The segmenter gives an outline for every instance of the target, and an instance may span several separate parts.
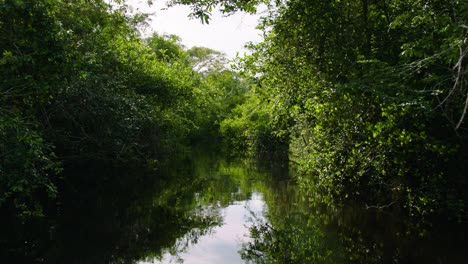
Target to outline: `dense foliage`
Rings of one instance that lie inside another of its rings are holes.
[[[217,136],[220,122],[234,106],[242,101],[244,86],[234,72],[224,67],[226,61],[220,52],[198,47],[186,51],[177,36],[162,36],[155,34],[146,39],[142,38],[137,30],[143,15],[129,15],[128,8],[122,1],[112,5],[100,0],[91,1],[77,0],[71,1],[49,0],[32,1],[6,0],[0,2],[0,79],[0,207],[3,212],[25,219],[32,216],[43,217],[45,207],[53,206],[58,193],[57,184],[67,180],[68,168],[91,162],[119,165],[135,164],[154,169],[160,161],[182,150],[191,139],[202,137],[207,134]]]
[[[211,10],[218,6],[226,14],[238,11],[254,12],[258,4],[268,4],[268,14],[261,23],[265,38],[262,43],[251,44],[253,54],[241,60],[238,71],[228,69],[223,53],[202,47],[184,48],[177,36],[155,34],[145,39],[138,30],[146,15],[132,15],[124,1],[84,0],[0,0],[0,213],[24,227],[29,223],[46,219],[48,215],[60,214],[61,198],[71,189],[84,187],[70,174],[90,166],[132,166],[158,171],[161,163],[195,143],[224,140],[230,150],[275,158],[287,156],[298,168],[297,181],[309,202],[334,205],[354,200],[367,209],[399,210],[418,219],[441,215],[460,222],[466,221],[468,201],[467,189],[468,129],[466,125],[468,106],[466,70],[468,5],[466,1],[422,0],[400,1],[354,0],[310,1],[172,0],[169,5],[190,5],[194,16],[208,24]],[[0,237],[0,246],[10,243],[7,238]],[[287,236],[293,246],[297,238]]]
[[[239,142],[246,146],[277,145],[282,142],[288,144],[290,160],[297,164],[302,173],[297,180],[315,201],[331,204],[349,199],[359,200],[368,208],[386,209],[393,206],[403,206],[409,214],[418,216],[446,214],[453,220],[466,221],[466,163],[467,157],[466,96],[467,8],[466,1],[378,1],[362,0],[332,1],[291,1],[278,2],[262,22],[265,38],[264,42],[250,45],[254,53],[243,61],[243,71],[253,82],[251,93],[245,104],[237,107],[232,117],[224,122],[222,128],[229,135],[236,134]]]

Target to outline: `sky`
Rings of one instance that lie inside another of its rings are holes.
[[[150,27],[146,30],[155,31],[161,34],[174,34],[179,36],[182,40],[182,44],[188,48],[195,46],[201,46],[224,52],[230,59],[235,58],[237,51],[241,55],[246,51],[243,47],[248,41],[259,42],[262,40],[261,31],[256,29],[260,15],[252,15],[240,12],[225,18],[219,11],[213,11],[209,24],[202,24],[200,20],[187,18],[190,12],[190,8],[186,6],[178,6],[172,7],[167,10],[161,10],[165,5],[165,0],[156,0],[152,6],[148,7],[145,0],[129,0],[128,2],[135,10],[147,13],[155,13],[151,16]]]

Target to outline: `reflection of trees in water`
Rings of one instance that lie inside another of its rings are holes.
[[[222,207],[218,206],[199,206],[196,210],[192,211],[190,218],[201,219],[206,220],[205,228],[201,228],[197,227],[187,231],[183,236],[178,238],[170,247],[164,248],[161,252],[167,251],[166,252],[172,255],[172,259],[177,263],[183,263],[183,259],[180,257],[180,253],[186,252],[192,245],[197,244],[201,237],[212,233],[214,226],[220,226],[222,222],[222,217],[220,213]],[[148,256],[146,256],[145,259],[150,260],[152,259]],[[161,254],[156,258],[161,259]]]
[[[266,178],[263,192],[268,211],[264,218],[254,215],[251,220],[252,224],[250,231],[251,240],[243,244],[240,252],[243,259],[250,263],[466,263],[467,258],[464,254],[466,228],[457,225],[450,227],[447,222],[430,226],[415,222],[408,218],[404,218],[397,212],[388,212],[372,209],[366,209],[357,205],[349,204],[332,208],[323,206],[312,205],[306,194],[301,193],[291,181]]]
[[[216,156],[208,155],[205,153],[197,153],[193,168],[195,172],[195,177],[198,184],[195,195],[195,200],[197,204],[199,212],[215,217],[217,221],[210,226],[220,225],[223,220],[221,213],[224,208],[234,204],[238,201],[245,201],[251,199],[255,194],[257,190],[261,190],[263,185],[262,180],[265,176],[265,172],[259,169],[252,161],[246,160],[227,160]],[[187,232],[184,236],[179,238],[172,247],[165,250],[171,254],[170,263],[184,263],[180,254],[188,251],[189,247],[197,243],[198,239],[212,231],[212,229],[202,230],[194,229]],[[246,204],[247,208],[250,205]]]
[[[299,207],[293,212],[286,213],[269,204],[269,211],[266,218],[264,218],[253,215],[250,230],[251,241],[243,244],[240,252],[243,259],[250,263],[340,263],[341,255],[335,242],[333,234],[328,234],[316,219],[309,217],[309,212],[303,211]]]
[[[196,200],[195,193],[201,187],[200,182],[194,175],[189,163],[166,171],[165,175],[152,173],[139,168],[117,167],[87,164],[74,171],[73,175],[67,175],[63,188],[65,196],[61,197],[56,216],[31,223],[16,223],[7,219],[1,219],[2,229],[0,233],[0,258],[11,263],[134,263],[145,257],[154,258],[160,256],[164,248],[173,248],[180,251],[180,245],[174,246],[181,236],[193,242],[206,233],[213,227],[219,224],[219,214],[216,209],[202,208]]]
[[[72,176],[68,174],[64,188],[67,195],[61,198],[60,214],[55,218],[51,218],[49,223],[35,229],[34,235],[27,238],[39,246],[41,250],[31,251],[31,256],[15,259],[33,263],[35,259],[48,263],[136,263],[141,260],[150,260],[159,259],[166,251],[176,256],[185,251],[222,222],[221,209],[240,200],[245,200],[250,197],[255,186],[261,184],[255,179],[260,177],[255,167],[247,162],[228,162],[217,157],[208,157],[196,154],[196,161],[187,159],[175,160],[159,169],[157,173],[145,171],[139,168],[128,168],[97,165],[79,167]],[[37,237],[37,230],[47,230],[49,227],[55,230],[50,237],[47,231]],[[80,186],[75,190],[86,190],[79,193],[73,190],[68,190],[69,186]],[[20,248],[18,252],[29,250]]]
[[[143,259],[152,260],[160,258],[165,251],[177,256],[222,222],[221,209],[237,201],[246,200],[256,191],[262,193],[268,208],[266,215],[252,215],[251,238],[240,251],[244,260],[256,263],[416,263],[466,263],[466,257],[460,255],[466,241],[461,230],[457,236],[454,232],[445,235],[427,233],[423,239],[418,236],[422,229],[408,224],[396,214],[367,210],[351,205],[331,209],[311,207],[307,196],[296,190],[296,186],[288,177],[287,167],[273,170],[267,166],[260,168],[247,161],[227,162],[216,157],[204,157],[199,155],[196,163],[185,160],[159,170],[157,174],[146,172],[136,168],[113,168],[101,166],[84,166],[73,175],[68,174],[63,187],[65,196],[61,197],[56,217],[51,217],[32,223],[17,223],[1,217],[0,248],[2,260],[11,263],[134,263]],[[68,186],[80,186],[75,191]]]
[[[363,212],[361,218],[350,221],[343,221],[343,215],[337,216],[341,219],[314,211],[302,214],[295,212],[279,215],[271,212],[272,204],[268,204],[270,211],[266,221],[253,217],[253,224],[250,230],[251,241],[243,245],[240,252],[243,259],[251,263],[465,263],[467,258],[464,254],[463,246],[467,244],[463,234],[467,230],[460,230],[459,234],[444,231],[431,233],[421,237],[420,229],[412,225],[413,230],[408,230],[409,226],[399,221],[392,223],[393,220],[381,220],[371,219],[376,216]]]

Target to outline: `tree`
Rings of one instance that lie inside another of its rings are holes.
[[[190,62],[195,71],[200,73],[205,72],[220,72],[227,68],[227,59],[224,54],[218,51],[209,48],[203,47],[192,47],[186,52],[188,53]]]
[[[168,6],[183,5],[188,5],[192,10],[191,17],[200,19],[202,23],[209,23],[211,13],[214,8],[219,7],[220,11],[225,14],[231,14],[238,11],[242,11],[250,13],[255,13],[258,4],[271,2],[268,0],[210,0],[203,1],[189,0],[172,0],[168,2]]]
[[[111,163],[140,162],[143,166],[176,151],[185,137],[195,129],[192,120],[194,108],[190,103],[193,99],[193,89],[199,82],[190,65],[184,60],[176,60],[177,55],[185,53],[173,35],[167,39],[153,36],[153,43],[146,45],[134,27],[134,17],[126,17],[125,6],[113,8],[102,0],[88,1],[77,0],[64,2],[56,0],[24,1],[8,0],[0,2],[0,54],[0,110],[1,156],[0,209],[10,208],[14,215],[42,215],[42,208],[56,196],[56,183],[67,174],[67,167],[92,161]],[[153,45],[164,45],[172,49],[171,64],[167,64],[168,54],[162,56],[161,49]]]
[[[467,183],[463,174],[467,134],[459,118],[464,116],[465,94],[461,90],[466,82],[462,84],[463,59],[466,50],[464,21],[467,11],[466,3],[439,1],[393,1],[389,2],[360,0],[336,1],[299,1],[291,0],[278,5],[263,21],[265,41],[253,47],[256,53],[244,60],[246,70],[252,77],[258,88],[256,92],[265,108],[271,107],[271,120],[275,120],[276,135],[290,134],[290,158],[298,164],[303,174],[299,181],[304,189],[321,196],[326,203],[352,198],[382,209],[402,204],[411,214],[426,215],[443,208],[458,218],[464,209],[462,185]]]
[[[163,35],[161,36],[154,32],[153,35],[146,39],[146,43],[157,56],[161,60],[173,61],[174,60],[182,57],[184,53],[183,47],[181,43],[181,39],[175,35]]]

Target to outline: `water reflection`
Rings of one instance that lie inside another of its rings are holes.
[[[4,217],[0,218],[0,263],[135,263],[145,257],[159,257],[165,248],[172,248],[180,237],[184,236],[191,241],[195,241],[220,223],[219,209],[210,210],[199,205],[195,193],[204,185],[203,181],[194,176],[192,163],[188,160],[181,160],[178,166],[170,166],[156,173],[129,166],[119,166],[87,163],[80,166],[67,175],[60,187],[62,195],[57,210],[49,212],[48,217],[25,223]]]
[[[253,163],[248,161],[230,161],[196,152],[195,159],[184,159],[162,166],[158,172],[150,172],[129,166],[119,167],[87,164],[66,177],[61,188],[63,195],[60,199],[59,210],[48,217],[28,223],[20,223],[6,217],[0,218],[0,263],[174,263],[386,263],[468,263],[466,226],[432,222],[433,226],[428,228],[416,225],[396,212],[382,212],[366,210],[358,205],[350,204],[342,207],[324,208],[311,206],[311,198],[299,190],[289,176],[288,168]]]
[[[398,211],[388,212],[367,209],[359,204],[348,204],[331,208],[313,205],[312,198],[305,193],[301,193],[293,182],[273,178],[271,182],[266,181],[266,186],[264,190],[266,204],[269,209],[265,219],[253,219],[253,224],[250,230],[252,240],[244,244],[241,251],[242,257],[245,261],[252,263],[468,263],[468,256],[465,252],[468,245],[467,233],[467,227],[443,219],[439,221],[435,220],[422,223],[406,217]]]
[[[233,264],[244,263],[239,254],[240,245],[248,240],[249,232],[249,226],[245,224],[252,214],[262,215],[265,205],[261,193],[253,192],[249,200],[245,201],[238,201],[220,210],[223,217],[223,221],[222,225],[213,229],[211,233],[200,238],[197,243],[192,245],[184,252],[179,252],[176,256],[166,253],[161,260],[155,260],[148,262],[140,262],[143,263],[176,263],[197,264],[216,263]]]
[[[126,170],[121,168],[117,171],[107,172],[107,178],[93,186],[90,182],[95,183],[96,177],[89,182],[83,182],[87,177],[91,177],[93,173],[82,174],[73,178],[86,185],[85,192],[67,192],[68,196],[63,199],[64,203],[62,215],[58,218],[56,241],[49,250],[56,248],[46,263],[134,263],[144,256],[160,256],[163,248],[173,247],[178,238],[185,235],[188,241],[196,241],[213,227],[219,224],[220,219],[217,208],[204,208],[197,204],[195,193],[201,183],[196,179],[189,177],[191,170],[189,166],[178,166],[177,170],[173,168],[171,174],[142,174],[135,170]],[[76,182],[71,186],[77,186]]]
[[[265,173],[260,171],[255,165],[247,161],[228,161],[224,159],[209,157],[199,154],[194,164],[194,172],[200,183],[195,195],[199,207],[206,208],[217,208],[221,219],[220,225],[211,229],[208,233],[192,243],[185,243],[186,236],[180,237],[174,247],[168,248],[162,258],[151,258],[147,257],[139,263],[244,263],[239,253],[241,244],[248,241],[249,231],[248,219],[254,214],[262,216],[265,206],[262,193],[258,192],[261,188]],[[185,245],[179,248],[180,244]]]

